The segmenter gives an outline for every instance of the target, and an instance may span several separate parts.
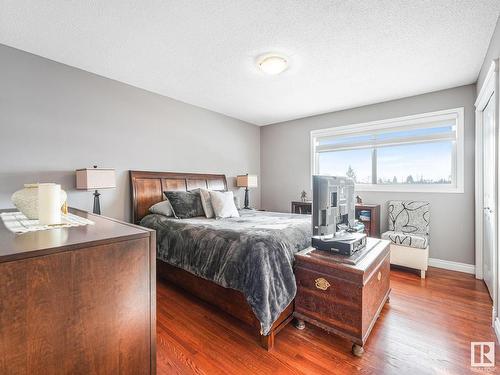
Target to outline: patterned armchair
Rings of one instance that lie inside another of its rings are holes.
[[[421,277],[425,279],[425,274],[428,264],[429,235],[430,215],[430,203],[421,201],[389,201],[388,224],[389,230],[381,235],[382,239],[391,240],[391,263],[413,268],[421,269]]]

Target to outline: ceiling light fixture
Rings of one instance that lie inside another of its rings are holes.
[[[258,60],[258,67],[265,73],[271,75],[276,75],[282,73],[288,66],[288,61],[284,57],[274,54],[266,54],[268,55],[261,56]]]

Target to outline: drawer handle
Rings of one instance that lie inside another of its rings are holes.
[[[377,277],[378,281],[380,281],[382,276],[381,272],[379,270]]]
[[[315,280],[315,284],[316,288],[320,289],[321,290],[327,290],[331,285],[326,279],[322,278],[319,278]]]

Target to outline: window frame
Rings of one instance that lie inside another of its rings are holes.
[[[318,154],[316,151],[316,143],[318,138],[328,136],[332,137],[358,134],[394,128],[414,128],[431,121],[454,118],[456,122],[456,138],[455,145],[452,152],[452,184],[356,184],[355,190],[360,192],[369,191],[392,192],[418,192],[441,193],[464,193],[464,107],[449,109],[381,120],[340,126],[323,129],[313,130],[310,133],[311,182],[312,184],[312,175],[316,174],[318,170]],[[372,158],[372,171],[377,171],[376,159]]]

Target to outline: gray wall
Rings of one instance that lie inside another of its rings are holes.
[[[306,190],[310,195],[310,130],[319,129],[397,117],[459,107],[465,107],[465,194],[423,193],[404,193],[364,192],[360,193],[365,203],[377,203],[382,205],[382,229],[386,230],[386,201],[393,199],[417,199],[426,200],[431,203],[431,241],[430,256],[434,258],[470,264],[474,264],[474,116],[473,103],[475,99],[475,84],[383,103],[306,118],[267,126],[261,128],[261,142],[262,208],[288,212],[290,208],[290,201],[298,199],[301,191]]]
[[[229,184],[234,185],[234,175],[245,173],[260,173],[260,132],[259,127],[139,89],[8,47],[0,45],[0,207],[11,207],[10,195],[27,182],[59,182],[68,193],[70,206],[92,210],[92,196],[90,192],[75,191],[74,169],[95,165],[117,168],[117,190],[102,190],[101,203],[103,214],[121,219],[128,219],[130,214],[128,169],[163,171],[226,173]],[[260,189],[252,189],[251,202],[257,207],[260,203]]]
[[[478,78],[477,85],[477,89],[478,93],[481,88],[487,73],[490,67],[493,60],[500,57],[500,16],[497,21],[496,27],[491,39],[488,50],[486,55]]]

